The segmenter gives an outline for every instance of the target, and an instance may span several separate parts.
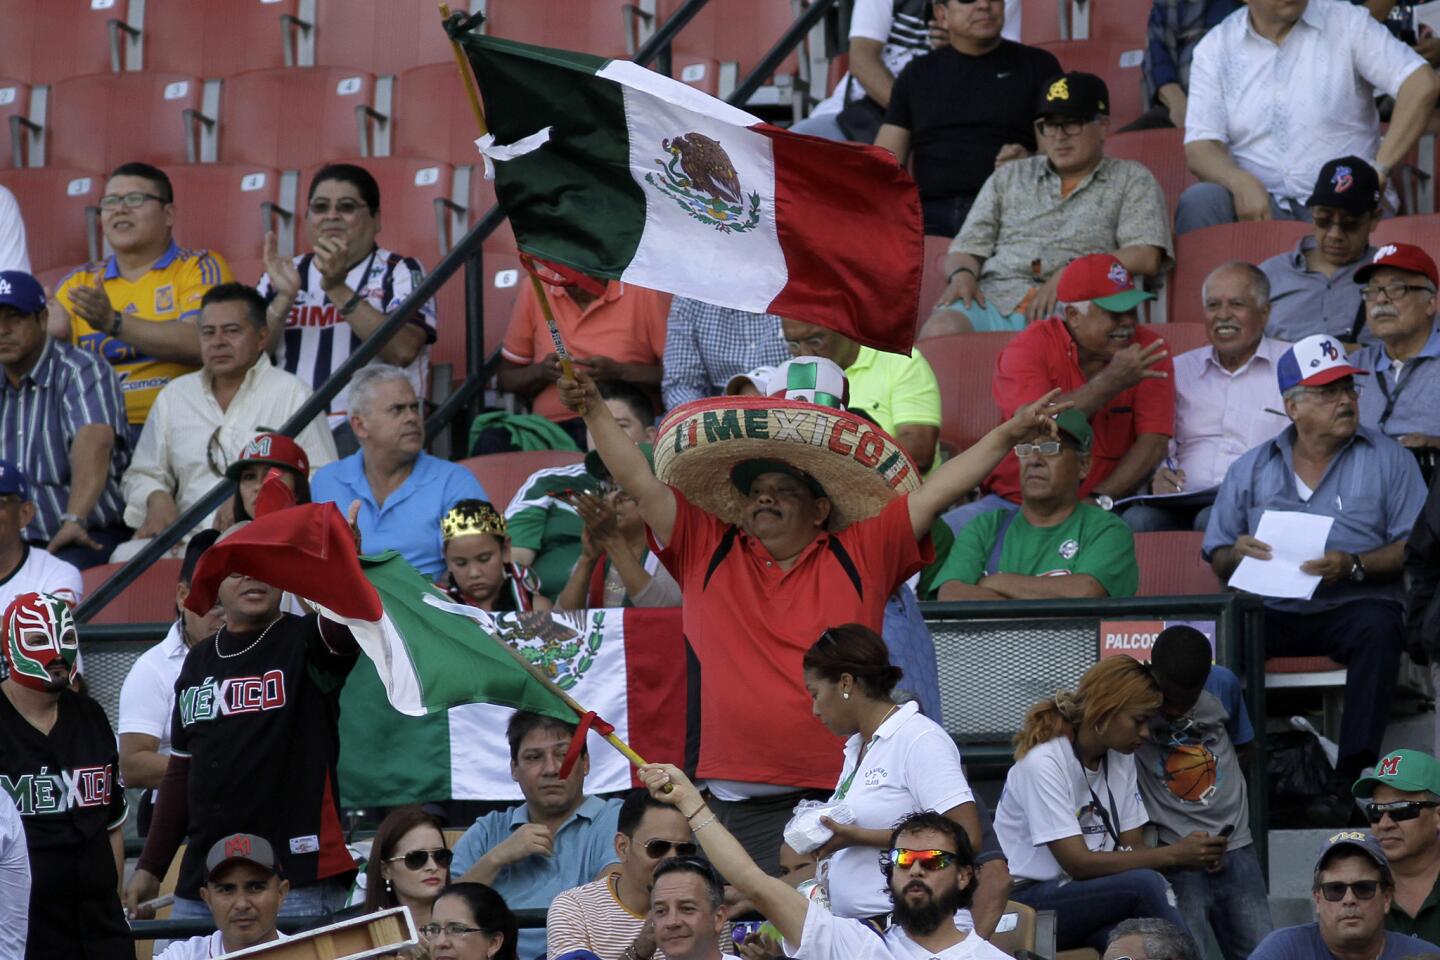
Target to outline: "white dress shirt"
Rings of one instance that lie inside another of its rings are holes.
[[[1380,142],[1379,119],[1374,100],[1379,92],[1394,96],[1410,73],[1429,66],[1419,55],[1391,35],[1364,7],[1337,0],[1309,0],[1300,18],[1279,46],[1255,33],[1247,7],[1240,8],[1211,30],[1198,45],[1193,56],[1184,142],[1218,141],[1227,146],[1236,164],[1259,179],[1273,196],[1301,203],[1311,195],[1321,166],[1332,159],[1352,154],[1373,162]]]
[[[8,796],[0,796],[0,957],[17,959],[24,956],[28,929],[28,914],[31,890],[31,878],[26,838],[22,822],[16,807]]]
[[[1201,347],[1174,357],[1176,397],[1175,435],[1171,443],[1172,454],[1186,477],[1186,490],[1202,490],[1219,485],[1230,465],[1248,450],[1273,437],[1290,423],[1285,416],[1269,413],[1266,409],[1283,411],[1275,367],[1290,344],[1263,336],[1253,357],[1233,373],[1219,364],[1212,346]]]
[[[264,354],[247,373],[227,408],[222,411],[213,391],[211,375],[204,369],[175,378],[160,391],[148,416],[130,467],[122,478],[126,525],[138,529],[146,519],[148,495],[160,489],[172,493],[182,514],[222,479],[222,472],[241,453],[246,443],[263,430],[278,430],[313,392],[297,377],[275,367]],[[312,471],[337,459],[335,444],[323,415],[311,421],[295,440],[307,453]]]
[[[181,625],[178,619],[162,641],[145,651],[133,664],[123,683],[119,698],[119,711],[116,735],[131,733],[152,736],[159,740],[158,753],[163,756],[171,755],[170,724],[175,698],[174,686],[188,652]],[[158,801],[158,789],[152,795]]]

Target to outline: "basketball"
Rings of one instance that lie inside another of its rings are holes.
[[[1185,744],[1174,747],[1164,759],[1164,781],[1172,793],[1180,799],[1189,802],[1204,802],[1213,791],[1216,783],[1217,763],[1213,754],[1200,744]]]

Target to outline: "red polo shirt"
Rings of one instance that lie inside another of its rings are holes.
[[[1079,366],[1078,349],[1062,319],[1055,317],[1028,326],[1007,345],[1000,355],[992,385],[993,396],[1004,418],[1012,417],[1018,408],[1058,387],[1067,394],[1087,384]],[[1174,367],[1170,356],[1151,368],[1167,372],[1166,379],[1147,379],[1115,396],[1089,420],[1094,433],[1090,471],[1079,489],[1083,497],[1110,474],[1140,434],[1152,433],[1173,436],[1175,413]],[[986,490],[1016,502],[1020,502],[1019,463],[1013,452],[1008,454],[983,483]],[[1133,342],[1144,346],[1164,338],[1145,326],[1137,326]]]
[[[842,742],[813,716],[802,674],[803,655],[828,627],[855,622],[881,632],[887,598],[906,579],[934,559],[931,540],[915,541],[905,496],[894,499],[877,517],[855,523],[837,534],[823,533],[807,546],[789,570],[783,570],[760,541],[736,529],[723,556],[706,576],[732,527],[691,503],[676,489],[677,517],[669,545],[656,551],[684,591],[683,622],[686,637],[702,665],[699,777],[823,789],[833,788],[841,768]],[[854,567],[853,579],[842,557]]]

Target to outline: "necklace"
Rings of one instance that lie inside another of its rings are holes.
[[[214,639],[217,654],[222,658],[228,659],[238,657],[248,652],[260,643],[279,620],[283,618],[283,613],[270,623],[250,645],[238,652],[227,654],[220,650],[219,640],[224,628],[218,629]]]

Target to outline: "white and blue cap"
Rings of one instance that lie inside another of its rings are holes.
[[[28,500],[28,484],[24,473],[11,461],[0,459],[0,495],[7,495],[18,494],[23,500]]]
[[[815,356],[802,356],[786,361],[778,366],[770,377],[767,391],[770,396],[844,409],[849,405],[848,379],[843,370],[831,359]]]
[[[26,315],[35,315],[45,308],[46,300],[43,286],[30,274],[24,271],[0,271],[0,306],[9,306]]]
[[[1368,374],[1368,371],[1349,365],[1345,348],[1334,337],[1322,334],[1309,336],[1297,342],[1284,352],[1277,366],[1277,375],[1279,390],[1282,394],[1295,386],[1322,386],[1346,377]]]

